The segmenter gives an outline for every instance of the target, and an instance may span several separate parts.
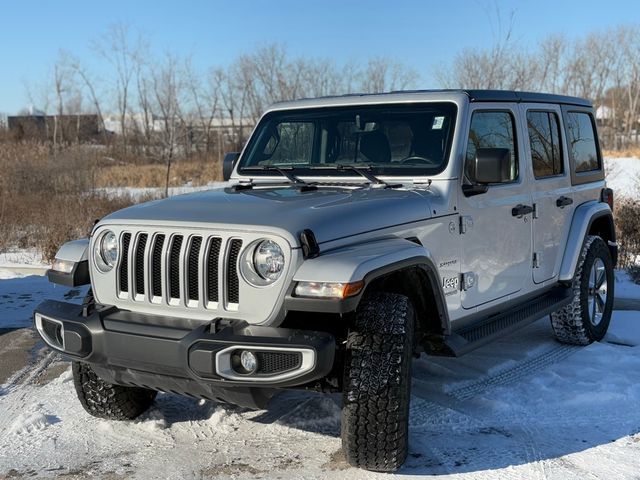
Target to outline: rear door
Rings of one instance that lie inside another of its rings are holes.
[[[530,171],[532,198],[534,208],[533,221],[533,244],[532,273],[534,282],[538,284],[554,278],[558,273],[574,209],[574,200],[572,192],[568,162],[562,125],[562,113],[559,105],[547,104],[521,104],[521,113],[523,122],[526,126],[527,138],[525,150],[527,159],[526,166]]]

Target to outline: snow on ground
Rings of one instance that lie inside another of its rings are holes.
[[[213,478],[350,479],[440,476],[447,479],[530,478],[570,479],[597,478],[636,478],[640,463],[640,312],[616,312],[607,341],[583,348],[560,345],[553,340],[546,318],[511,336],[459,359],[424,358],[415,362],[411,411],[411,444],[408,462],[395,476],[369,473],[348,467],[341,458],[339,434],[340,396],[288,391],[275,399],[267,411],[253,411],[161,393],[152,409],[134,422],[109,422],[88,416],[75,398],[70,370],[45,386],[6,384],[0,394],[0,473],[53,476],[71,473],[80,476],[121,475],[133,478]]]
[[[50,477],[62,475],[146,478],[201,478],[362,479],[440,476],[447,479],[530,478],[570,479],[597,478],[637,478],[640,462],[640,311],[616,311],[606,341],[583,348],[558,344],[551,335],[548,319],[543,319],[518,332],[459,359],[424,357],[415,361],[410,422],[411,447],[407,463],[396,475],[379,475],[347,467],[340,453],[340,396],[290,391],[276,397],[267,410],[255,411],[161,393],[151,410],[135,421],[115,422],[98,420],[86,414],[75,396],[70,370],[48,383],[37,382],[38,374],[61,360],[54,354],[43,355],[0,387],[0,478],[4,475]],[[32,306],[41,298],[64,297],[67,289],[50,287],[45,278],[5,274],[0,281],[0,326],[29,323]],[[640,299],[639,286],[631,285],[624,272],[616,272],[618,290]]]
[[[149,198],[159,198],[164,197],[165,187],[150,187],[146,188],[124,187],[109,187],[105,188],[99,188],[94,191],[105,194],[109,196],[122,196],[127,195],[135,200],[139,200]],[[203,186],[194,186],[189,183],[179,187],[169,187],[169,196],[172,196],[224,187],[228,185],[228,182],[212,182]]]
[[[639,198],[640,194],[640,159],[633,157],[624,157],[620,158],[605,158],[606,175],[607,185],[614,190],[614,194],[618,196],[631,197]]]
[[[71,289],[48,282],[47,277],[40,275],[30,275],[16,272],[13,268],[9,269],[0,263],[0,328],[17,328],[31,326],[33,310],[43,299],[49,299],[80,302],[86,293],[86,287]]]
[[[619,269],[614,271],[615,281],[615,297],[621,299],[640,299],[640,285],[633,282],[628,273],[625,270]]]

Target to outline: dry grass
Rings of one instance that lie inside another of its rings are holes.
[[[124,165],[101,165],[96,171],[96,187],[160,187],[166,184],[166,165],[155,163],[138,165],[128,164]],[[205,185],[210,182],[222,180],[222,170],[219,163],[205,157],[197,160],[181,160],[173,164],[170,171],[170,186],[179,186],[190,183],[196,186]]]
[[[69,148],[55,153],[46,145],[34,143],[9,143],[0,144],[0,241],[0,252],[12,247],[25,248],[36,248],[41,251],[45,259],[51,260],[61,244],[71,239],[87,236],[95,220],[109,213],[135,203],[129,196],[110,197],[95,193],[97,173],[100,169],[97,154],[91,149],[80,147]]]
[[[633,157],[640,158],[640,147],[632,147],[632,148],[621,150],[607,150],[603,151],[603,156],[610,158]]]
[[[69,240],[86,236],[96,220],[109,213],[147,199],[125,196],[111,197],[103,193],[96,193],[96,189],[103,187],[164,187],[166,180],[166,165],[140,156],[130,155],[127,159],[117,158],[105,147],[74,145],[55,152],[50,145],[40,143],[6,141],[0,143],[0,238],[0,252],[11,247],[40,249],[45,259],[51,260],[61,244]],[[202,185],[221,178],[220,162],[213,158],[202,155],[191,157],[188,161],[178,160],[172,165],[169,186],[180,186],[185,184]]]

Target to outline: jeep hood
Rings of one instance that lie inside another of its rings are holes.
[[[257,188],[246,190],[218,189],[177,196],[133,206],[116,212],[104,218],[99,224],[113,224],[200,227],[214,229],[264,231],[287,236],[293,246],[299,246],[298,235],[304,229],[312,229],[319,243],[430,218],[429,191],[418,192],[398,189],[321,187],[317,190],[302,192],[292,187],[274,188]]]

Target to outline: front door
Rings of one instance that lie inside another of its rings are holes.
[[[526,148],[527,164],[532,180],[532,200],[535,209],[533,223],[533,279],[535,283],[542,283],[557,276],[562,258],[564,241],[569,231],[574,208],[571,186],[563,138],[562,117],[560,107],[556,105],[534,104],[521,104],[522,121],[527,125],[528,138]]]
[[[531,197],[523,164],[521,140],[517,135],[518,107],[514,104],[484,104],[471,104],[472,111],[464,165],[463,184],[470,185],[476,184],[474,166],[476,151],[481,148],[504,148],[510,151],[509,179],[503,183],[487,185],[484,193],[471,192],[464,187],[460,197],[461,230],[461,265],[463,274],[474,278],[473,285],[463,290],[461,297],[463,307],[469,309],[518,292],[523,288],[524,281],[530,279],[532,251],[531,246]]]

